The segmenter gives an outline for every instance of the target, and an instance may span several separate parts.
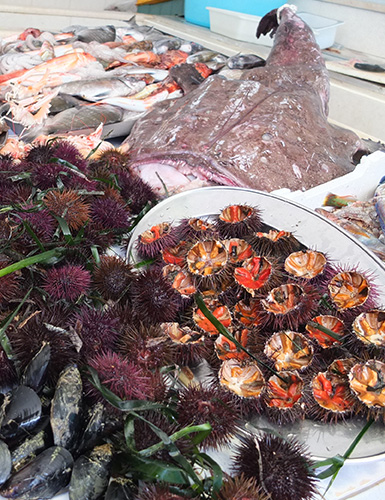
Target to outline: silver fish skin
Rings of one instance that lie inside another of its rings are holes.
[[[153,43],[153,52],[158,55],[161,54],[165,53],[169,50],[176,50],[180,48],[181,46],[182,41],[180,39],[173,37],[164,37],[163,39],[155,40]]]
[[[265,60],[262,58],[254,54],[238,54],[230,57],[226,62],[227,66],[231,69],[249,69],[265,65]]]
[[[196,52],[187,57],[186,62],[190,64],[193,64],[199,62],[207,62],[212,60],[216,57],[220,55],[217,52],[209,50],[201,50],[203,51]],[[215,61],[218,62],[220,61]]]
[[[162,81],[169,76],[168,70],[161,69],[155,68],[151,68],[138,66],[132,67],[130,64],[125,66],[121,66],[107,72],[110,76],[119,77],[124,77],[127,75],[143,75],[148,74],[153,77],[155,82]]]
[[[115,41],[116,35],[116,28],[112,25],[105,26],[101,26],[93,28],[88,28],[83,26],[81,29],[75,31],[75,36],[79,41],[86,42],[96,41],[100,43],[104,43],[112,41]]]
[[[126,79],[116,77],[112,78],[94,79],[87,81],[72,82],[65,84],[60,87],[60,93],[69,94],[73,96],[80,97],[88,101],[95,102],[110,97],[116,97],[132,95],[144,89],[146,85],[144,81],[133,78],[126,78]]]

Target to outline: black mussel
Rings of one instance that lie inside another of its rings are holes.
[[[0,394],[5,394],[9,392],[15,388],[18,384],[18,379],[16,371],[12,361],[8,357],[4,350],[0,345]]]
[[[99,402],[89,409],[88,415],[87,424],[80,441],[77,450],[76,450],[79,455],[103,443],[104,437],[123,425],[122,424],[120,419],[108,413],[105,409],[103,403]]]
[[[32,359],[27,366],[21,379],[22,384],[32,388],[37,392],[41,390],[44,384],[46,377],[47,368],[50,360],[51,349],[49,343],[43,343],[42,347],[39,351]]]
[[[0,495],[6,498],[21,498],[24,500],[49,499],[55,495],[68,484],[73,466],[73,459],[71,453],[67,450],[61,447],[54,446],[49,448],[44,451],[19,471],[10,477],[10,478],[0,490]]]
[[[53,432],[54,444],[71,450],[75,448],[79,437],[82,420],[82,413],[81,409],[82,399],[82,383],[80,373],[78,369],[75,365],[70,365],[61,372],[56,388],[51,407],[51,427]]]
[[[12,466],[13,471],[16,472],[25,466],[28,462],[34,458],[41,452],[46,448],[52,444],[46,430],[42,430],[33,436],[24,440],[18,447],[13,450],[11,454]]]
[[[124,477],[112,477],[109,482],[107,490],[105,495],[104,500],[132,500],[136,499],[135,488],[133,485],[132,480]]]
[[[17,439],[23,436],[27,436],[30,432],[38,423],[41,417],[42,405],[39,397],[33,389],[25,386],[19,386],[5,397],[10,399],[5,408],[5,413],[0,432],[3,439],[8,440]]]
[[[104,445],[95,447],[89,454],[80,456],[75,462],[69,488],[69,500],[97,500],[103,496],[107,488],[112,457],[112,447],[109,443]]]
[[[10,476],[12,464],[11,459],[11,454],[8,448],[7,444],[2,441],[0,441],[0,485],[4,483],[8,478]]]

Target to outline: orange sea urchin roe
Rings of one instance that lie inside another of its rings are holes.
[[[242,267],[237,267],[234,271],[234,279],[253,296],[256,290],[258,290],[264,287],[270,278],[272,271],[272,264],[264,257],[259,257],[257,256],[245,261]]]
[[[365,303],[369,296],[369,285],[367,279],[362,274],[355,272],[343,272],[334,276],[328,286],[331,298],[339,309],[347,309],[359,306]]]
[[[223,360],[228,359],[239,359],[237,360],[245,359],[249,357],[249,355],[234,343],[221,334],[215,341],[215,351],[219,359]],[[245,348],[247,347],[248,338],[250,333],[248,329],[243,329],[234,333],[233,334],[234,338]]]
[[[371,310],[361,314],[353,321],[353,330],[359,340],[366,344],[376,344],[374,345],[385,347],[385,311],[381,310]]]
[[[182,295],[191,295],[196,292],[196,288],[193,282],[191,275],[186,271],[174,265],[170,264],[163,268],[163,276],[167,277],[172,283],[172,287],[178,291]]]
[[[320,372],[313,378],[312,387],[313,395],[316,401],[321,407],[334,412],[345,412],[351,409],[353,405],[353,399],[350,392],[348,383],[345,379],[334,376],[327,372]]]
[[[344,335],[344,324],[341,320],[334,316],[330,315],[324,315],[313,318],[311,321],[318,324],[322,327],[326,328],[335,334],[335,336],[341,339],[339,340],[316,328],[316,327],[309,324],[306,325],[306,329],[310,337],[314,339],[319,343],[322,348],[328,348],[336,344],[340,344]]]
[[[214,275],[222,270],[226,265],[228,261],[228,254],[223,244],[216,240],[205,241],[196,243],[189,251],[187,255],[187,262],[189,270],[191,273],[205,277]]]
[[[266,311],[275,314],[286,314],[297,307],[300,303],[303,295],[303,291],[301,287],[293,283],[289,283],[278,287],[273,289],[269,294],[266,299],[260,301],[263,307]]]
[[[264,378],[261,371],[255,362],[242,362],[235,359],[231,359],[223,362],[219,373],[220,384],[222,385],[239,396],[246,398],[257,398],[261,395],[265,382]]]
[[[272,335],[266,343],[264,352],[268,358],[273,360],[275,364],[275,368],[279,371],[284,370],[300,370],[308,366],[311,362],[313,358],[313,348],[303,335],[299,333],[290,331],[281,331]]]
[[[223,221],[229,223],[234,223],[241,222],[245,220],[253,214],[253,210],[251,207],[244,205],[230,205],[221,211],[219,218]]]
[[[311,250],[304,251],[292,252],[285,260],[285,270],[292,275],[306,279],[311,279],[322,273],[326,265],[326,259],[323,253]]]
[[[285,379],[285,381],[274,375],[269,379],[266,385],[267,392],[266,395],[266,402],[268,406],[283,409],[292,408],[299,400],[301,398],[304,385],[303,381],[297,372],[280,372],[281,377]]]
[[[235,264],[243,261],[252,257],[254,253],[253,249],[249,243],[242,239],[236,238],[228,239],[222,241],[225,247],[228,252],[229,259],[231,263]]]
[[[231,325],[232,321],[231,315],[229,310],[227,306],[221,304],[216,300],[204,299],[206,306],[215,317],[227,328]],[[198,308],[193,311],[193,319],[196,325],[203,330],[211,335],[215,335],[220,334],[216,328],[205,316],[201,310]]]
[[[170,233],[171,229],[171,225],[168,223],[161,223],[159,224],[154,226],[144,232],[140,235],[140,240],[142,244],[149,244],[164,237],[165,235]]]
[[[385,407],[385,365],[383,362],[376,360],[370,360],[365,363],[359,363],[353,366],[349,374],[350,387],[361,401],[368,407]]]
[[[260,301],[256,299],[251,299],[248,303],[244,300],[240,301],[235,305],[234,309],[234,313],[237,320],[246,326],[250,326],[252,325],[256,326],[261,324],[262,320],[262,316],[261,312]]]

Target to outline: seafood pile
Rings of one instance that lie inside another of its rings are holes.
[[[195,498],[227,500],[238,494],[248,494],[259,499],[285,500],[300,485],[303,500],[314,498],[316,480],[309,468],[312,463],[304,448],[294,440],[284,440],[263,432],[260,436],[243,435],[244,441],[235,451],[233,476],[223,477],[219,465],[204,451],[226,445],[237,432],[245,407],[235,401],[231,391],[217,383],[209,387],[181,382],[188,379],[191,372],[188,366],[204,359],[214,359],[214,334],[197,307],[193,311],[199,326],[178,324],[175,319],[191,309],[190,293],[196,285],[179,274],[177,291],[169,282],[176,269],[176,263],[168,265],[166,273],[156,264],[146,268],[131,265],[119,256],[119,245],[125,245],[126,233],[156,200],[155,193],[128,168],[129,156],[117,150],[102,151],[91,160],[86,160],[71,142],[57,139],[45,144],[32,146],[22,160],[16,161],[10,156],[0,156],[0,343],[0,497],[29,500],[52,497],[67,487],[70,500],[130,498],[140,500]],[[157,240],[168,241],[170,256],[177,257],[181,250],[173,248],[172,228],[165,224],[144,237],[144,246],[152,239],[154,244],[143,252],[153,256],[160,249]],[[210,277],[198,262],[200,246],[189,252],[189,262],[193,275]],[[228,276],[226,266],[219,263],[229,252],[218,240],[214,267],[218,275]],[[273,476],[258,468],[258,462],[276,463]],[[217,348],[224,354],[232,345],[217,341]],[[293,486],[287,490],[288,469],[293,477]],[[256,466],[250,469],[250,452]],[[198,231],[206,235],[204,224]],[[236,260],[237,249],[230,252]]]
[[[203,81],[212,71],[205,61],[215,68],[224,66],[227,58],[211,51],[206,51],[198,44],[166,35],[151,27],[138,25],[133,19],[123,27],[105,26],[90,28],[82,26],[72,26],[58,33],[42,32],[31,27],[20,34],[3,39],[0,46],[0,77],[1,115],[20,126],[25,140],[32,140],[38,136],[61,133],[87,133],[102,123],[106,125],[120,125],[117,133],[111,126],[110,137],[128,134],[134,122],[157,102],[180,97]]]
[[[274,44],[265,66],[241,71],[223,71],[209,77],[196,89],[177,101],[162,103],[137,122],[126,142],[132,150],[132,168],[161,192],[163,187],[159,179],[163,179],[168,191],[188,189],[195,185],[221,184],[248,187],[269,192],[278,189],[305,190],[350,172],[354,169],[353,154],[368,149],[354,133],[331,126],[327,121],[329,90],[329,79],[321,52],[309,27],[287,6],[279,10],[280,21],[278,27],[270,24],[272,13],[261,20],[260,31],[265,34],[271,29],[276,30]],[[158,179],[152,174],[156,170]]]
[[[306,247],[291,233],[264,225],[259,208],[246,205],[230,205],[210,220],[195,218],[182,220],[177,227],[165,222],[158,224],[140,235],[137,244],[138,255],[144,259],[155,259],[148,273],[159,272],[174,290],[176,308],[165,315],[174,315],[174,320],[160,323],[163,330],[186,351],[191,361],[201,358],[203,349],[210,349],[204,356],[212,371],[213,383],[231,394],[245,417],[254,412],[263,414],[279,424],[305,418],[334,421],[365,413],[369,418],[385,420],[385,394],[384,390],[385,362],[385,310],[376,303],[376,291],[368,272],[355,268],[340,267],[320,251]],[[161,322],[162,313],[157,318],[153,302],[146,312]]]
[[[385,245],[384,241],[385,237],[384,231],[385,211],[385,197],[384,190],[385,188],[384,179],[381,179],[371,199],[364,201],[357,200],[354,196],[340,196],[330,193],[326,196],[323,205],[328,208],[316,208],[316,211],[325,217],[346,230],[366,246],[382,260],[385,261]]]

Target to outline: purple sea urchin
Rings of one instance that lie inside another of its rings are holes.
[[[113,256],[101,256],[99,265],[94,267],[93,278],[94,286],[105,299],[118,300],[128,288],[133,279],[133,275],[131,266],[127,264],[120,258]]]
[[[13,298],[17,295],[20,289],[20,284],[21,272],[17,270],[16,272],[10,273],[0,278],[0,303],[7,302]],[[0,254],[0,269],[7,267],[13,263],[9,258],[4,255]]]
[[[24,370],[33,357],[38,353],[44,343],[49,344],[51,349],[50,354],[50,361],[48,366],[47,375],[51,384],[56,381],[61,371],[69,364],[75,362],[78,358],[78,354],[71,338],[67,331],[68,325],[68,313],[62,308],[54,307],[49,310],[37,310],[24,319],[21,324],[13,328],[8,335],[9,335],[13,353],[18,361],[21,370]]]
[[[216,221],[215,226],[219,233],[220,238],[224,239],[229,238],[241,238],[253,232],[259,231],[262,225],[260,209],[246,205],[229,205],[221,211]]]
[[[106,197],[94,200],[91,207],[91,215],[93,223],[95,226],[102,230],[124,229],[128,229],[130,215],[128,209],[120,202],[112,198]]]
[[[129,361],[115,352],[109,351],[97,355],[89,360],[89,365],[97,371],[101,383],[109,388],[113,392],[123,400],[130,400],[135,399],[146,400],[152,398],[153,394],[153,389],[149,375],[135,363]],[[95,388],[89,391],[95,396],[102,397],[100,393]]]
[[[106,350],[113,349],[119,336],[118,325],[118,318],[114,317],[108,311],[106,311],[84,307],[75,313],[71,320],[71,325],[75,330],[81,339],[83,344],[80,353],[83,359],[86,360]]]
[[[248,478],[256,478],[258,484],[271,496],[271,500],[310,500],[315,498],[315,477],[311,475],[310,470],[311,462],[303,445],[293,439],[284,440],[283,438],[270,434],[264,434],[260,436],[249,436],[242,439],[243,443],[238,448],[234,460],[233,467],[236,473],[243,473]]]
[[[135,214],[139,213],[146,205],[148,203],[154,202],[157,198],[151,187],[138,176],[128,174],[127,172],[117,173],[118,182],[121,189],[121,195],[128,203],[131,211]]]
[[[291,232],[281,231],[271,229],[268,233],[262,232],[256,232],[248,239],[258,255],[274,256],[281,259],[287,257],[290,253],[301,250],[302,244],[295,238]]]
[[[147,324],[153,324],[174,321],[181,305],[179,294],[171,286],[158,270],[147,270],[140,275],[131,285],[131,294],[133,310],[137,318]]]
[[[197,425],[209,422],[212,427],[212,431],[204,440],[202,444],[206,448],[211,447],[216,448],[228,444],[235,431],[239,416],[238,408],[230,394],[221,388],[213,386],[206,388],[199,386],[190,386],[179,393],[179,400],[177,408],[178,416],[178,422],[182,427],[193,424]]]
[[[143,324],[137,327],[126,327],[120,339],[119,346],[119,351],[131,361],[150,370],[158,369],[165,365],[171,364],[174,360],[173,354],[175,349],[170,339],[159,326],[144,326]]]
[[[90,273],[81,266],[67,264],[63,266],[48,269],[44,278],[44,283],[43,287],[49,295],[50,295],[55,299],[65,299],[71,301],[77,300],[80,296],[88,291],[91,279]]]
[[[61,159],[68,162],[76,167],[83,172],[87,171],[88,164],[87,160],[84,159],[82,155],[76,147],[76,146],[65,140],[61,140],[54,143],[54,157]]]
[[[135,499],[136,500],[185,500],[185,497],[180,496],[174,493],[170,492],[168,486],[164,485],[143,485]]]
[[[57,227],[57,223],[46,208],[41,210],[28,212],[26,211],[16,213],[17,215],[23,221],[28,222],[31,228],[39,239],[43,242],[47,242],[51,240]],[[22,238],[24,243],[30,244],[35,243],[31,236],[26,232]],[[33,204],[23,205],[23,207],[25,210],[33,208]]]

